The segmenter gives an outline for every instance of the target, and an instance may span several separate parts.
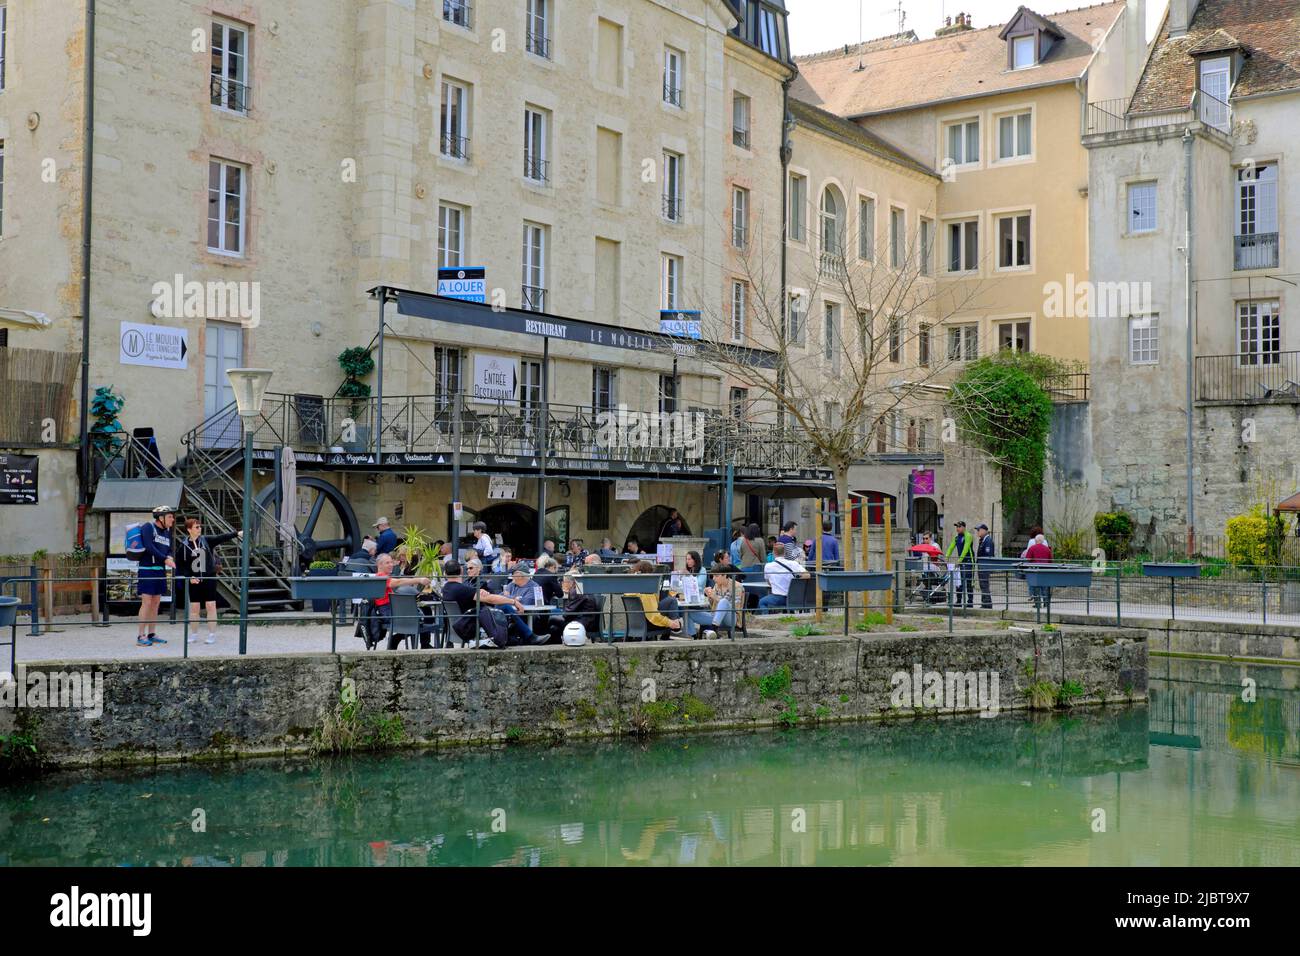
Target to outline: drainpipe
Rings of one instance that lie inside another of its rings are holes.
[[[1193,323],[1193,273],[1193,152],[1194,138],[1189,127],[1183,134],[1185,161],[1185,213],[1186,217],[1185,254],[1186,377],[1186,459],[1187,481],[1187,553],[1189,557],[1194,553],[1195,537],[1195,515],[1193,469]]]
[[[88,438],[90,347],[90,324],[91,246],[93,166],[94,80],[95,45],[94,40],[95,14],[95,0],[86,0],[84,67],[85,107],[83,126],[82,229],[80,306],[82,315],[79,428],[80,447],[78,460],[79,492],[77,545],[85,544],[84,518],[90,497],[91,461]]]

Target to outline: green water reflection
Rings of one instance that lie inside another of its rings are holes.
[[[1300,670],[1161,661],[1153,669],[1150,705],[1048,719],[1011,716],[845,726],[826,729],[658,739],[644,746],[621,742],[425,753],[331,761],[252,761],[233,766],[177,766],[149,772],[58,775],[36,784],[0,790],[0,864],[187,865],[770,865],[855,864],[1300,865]],[[1241,676],[1257,680],[1257,703],[1241,703]],[[193,832],[194,809],[206,811],[206,833]],[[1093,832],[1098,809],[1105,812],[1105,832]]]

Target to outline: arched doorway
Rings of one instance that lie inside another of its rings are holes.
[[[475,520],[483,521],[494,541],[496,535],[500,534],[503,545],[510,547],[514,555],[531,558],[536,556],[538,526],[536,509],[514,502],[508,502],[490,506],[478,512]]]
[[[667,521],[673,508],[669,506],[655,505],[643,512],[635,521],[624,544],[626,547],[626,540],[635,537],[640,545],[641,550],[653,552],[660,539],[660,532]],[[683,514],[682,518],[684,530],[687,535],[692,533]]]

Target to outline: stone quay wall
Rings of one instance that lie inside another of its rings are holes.
[[[1078,705],[1146,700],[1148,659],[1146,635],[1139,631],[1080,626],[1052,632],[1024,628],[952,634],[878,634],[844,637],[758,637],[735,642],[618,644],[517,649],[506,652],[460,650],[235,657],[129,662],[63,662],[27,665],[27,679],[43,669],[53,672],[99,671],[103,678],[103,714],[93,720],[68,707],[0,708],[0,734],[22,719],[46,756],[64,765],[132,763],[303,752],[349,699],[355,700],[355,725],[395,743],[418,746],[466,744],[573,736],[605,736],[660,730],[711,729],[1027,709],[1032,685],[1070,685]],[[937,701],[920,693],[921,678],[932,673],[983,675],[988,697]],[[900,685],[910,695],[899,704]]]

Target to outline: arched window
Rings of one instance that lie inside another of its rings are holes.
[[[836,186],[828,185],[823,190],[820,208],[821,230],[821,252],[837,256],[843,256],[844,245],[846,206],[843,198]]]

